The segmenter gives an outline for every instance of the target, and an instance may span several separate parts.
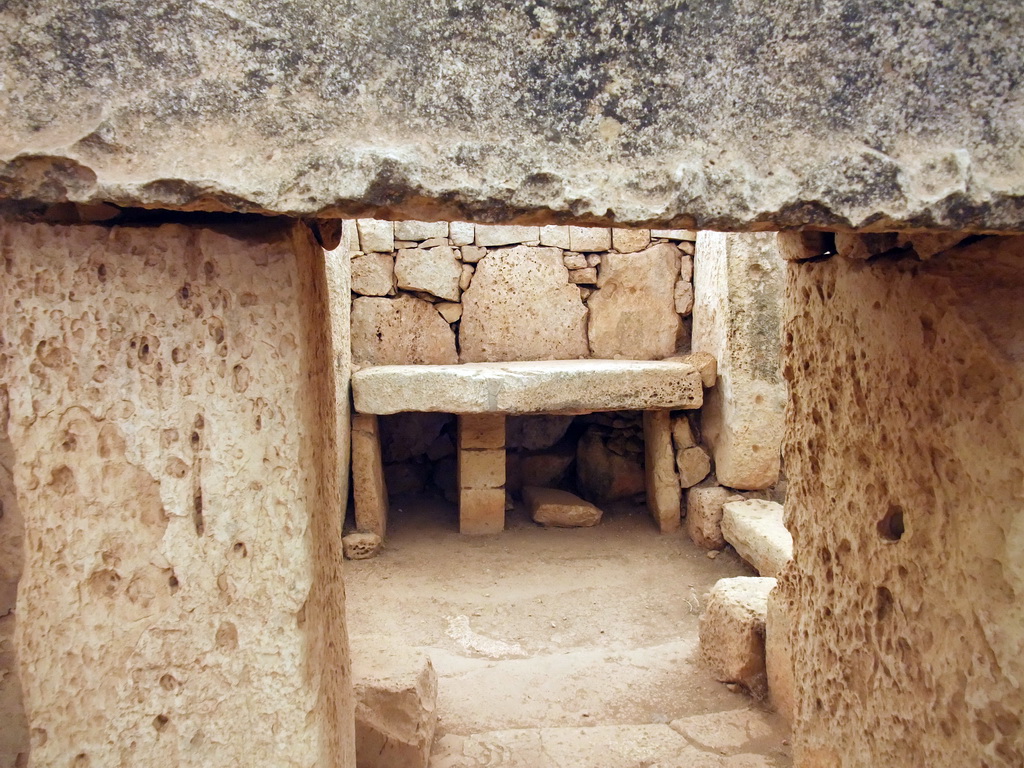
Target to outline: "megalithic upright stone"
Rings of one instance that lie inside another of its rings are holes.
[[[717,383],[706,392],[702,414],[702,434],[712,449],[717,479],[724,486],[741,489],[761,489],[773,485],[779,478],[786,391],[781,372],[781,323],[786,265],[779,252],[776,233],[737,233],[699,232],[694,260],[694,291],[692,351],[710,353],[717,361]]]
[[[305,226],[262,221],[257,225],[128,227],[57,226],[4,222],[1,230],[5,267],[0,294],[0,375],[9,393],[15,488],[25,527],[25,569],[18,586],[16,642],[34,766],[171,765],[210,768],[244,765],[353,767],[353,714],[341,575],[339,468],[336,452],[336,402],[323,254]]]

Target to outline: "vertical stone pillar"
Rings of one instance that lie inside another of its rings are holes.
[[[643,411],[643,425],[645,456],[645,477],[647,504],[661,532],[665,533],[674,531],[680,528],[682,492],[677,472],[671,432],[671,415],[669,411]]]
[[[460,532],[466,534],[485,534],[501,532],[504,528],[505,516],[505,416],[500,414],[464,414],[458,416],[458,465]]]
[[[336,417],[336,449],[339,468],[339,498],[341,502],[339,513],[343,521],[348,497],[349,470],[351,459],[351,423],[350,402],[352,355],[351,332],[351,255],[355,226],[355,221],[345,221],[341,223],[342,238],[338,247],[325,253],[325,258],[332,347],[334,358]]]
[[[922,260],[903,249],[866,262],[840,256],[789,265],[784,364],[791,395],[787,417],[786,464],[789,477],[787,523],[794,535],[794,562],[780,580],[781,597],[790,605],[795,704],[794,747],[797,766],[1024,766],[1024,323],[1024,238],[987,237]]]
[[[713,451],[716,477],[721,485],[741,489],[762,489],[778,481],[786,392],[781,374],[780,341],[785,268],[778,250],[776,233],[733,233],[699,232],[694,260],[694,297],[692,342],[693,352],[709,352],[717,361],[717,385],[706,391],[701,415],[703,436]]]
[[[374,533],[383,538],[386,532],[389,507],[388,493],[384,477],[378,416],[369,414],[353,414],[351,440],[354,511],[356,527],[359,532]]]
[[[67,227],[5,223],[0,231],[4,268],[0,300],[0,375],[9,392],[15,488],[25,524],[26,558],[18,596],[17,651],[35,765],[318,766],[353,767],[353,715],[341,577],[339,471],[336,451],[334,377],[323,255],[304,226],[264,221],[212,229],[174,225],[138,228]]]

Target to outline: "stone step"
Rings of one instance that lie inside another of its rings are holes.
[[[655,361],[582,359],[499,363],[473,363],[453,365],[385,365],[363,368],[352,375],[352,386],[355,410],[361,413],[384,415],[401,412],[488,413],[520,414],[539,413],[584,413],[615,410],[696,409],[704,402],[701,374],[692,364],[678,360]]]
[[[783,522],[783,506],[774,502],[762,500],[748,500],[724,503],[721,530],[725,541],[732,545],[736,552],[762,576],[777,577],[783,568],[793,557],[793,539]]]
[[[756,722],[765,716],[753,712],[748,721],[741,724],[717,723],[712,714],[706,723],[681,721],[665,724],[602,726],[575,728],[543,728],[494,731],[464,736],[448,734],[437,740],[429,768],[599,768],[629,768],[635,766],[656,766],[660,768],[774,768],[789,764],[789,757],[783,741],[782,731],[770,725]],[[701,742],[694,734],[711,742]]]

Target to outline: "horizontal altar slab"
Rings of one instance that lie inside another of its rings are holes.
[[[678,361],[648,361],[585,359],[530,362],[476,363],[453,365],[389,365],[364,368],[353,375],[352,384],[355,408],[357,412],[383,415],[401,412],[495,413],[509,414],[556,413],[572,414],[618,410],[697,409],[702,405],[703,393],[700,373],[690,364]]]

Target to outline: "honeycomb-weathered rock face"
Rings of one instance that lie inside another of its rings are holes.
[[[334,428],[334,386],[322,254],[302,225],[216,230],[168,225],[157,228],[59,227],[6,223],[0,231],[0,317],[0,378],[8,393],[14,482],[24,523],[26,561],[18,592],[17,646],[34,765],[351,766],[352,732],[340,570],[340,514]]]
[[[684,9],[674,0],[595,0],[583,3],[431,3],[403,0],[368,5],[347,2],[201,3],[167,0],[153,13],[134,13],[120,0],[6,2],[0,15],[0,47],[5,81],[0,93],[0,197],[109,200],[161,207],[204,207],[291,212],[507,221],[511,217],[630,223],[669,221],[712,229],[809,223],[842,227],[872,224],[1007,229],[1024,227],[1024,88],[1024,52],[1018,42],[1024,11],[1019,0],[966,0],[944,4],[879,0],[801,2],[696,3]]]
[[[795,566],[780,582],[785,596],[797,609],[791,619],[795,674],[797,764],[812,766],[1018,766],[1024,763],[1024,506],[1021,493],[1024,471],[1024,238],[987,238],[922,261],[913,258],[854,261],[842,257],[790,266],[785,346],[786,374],[791,389],[786,456],[788,474],[787,523],[795,539]]]

